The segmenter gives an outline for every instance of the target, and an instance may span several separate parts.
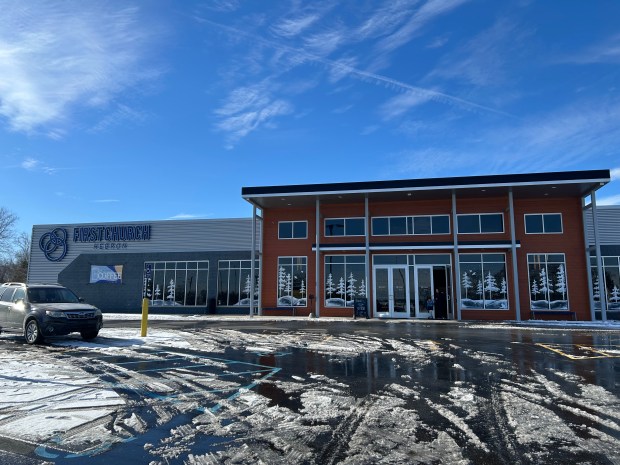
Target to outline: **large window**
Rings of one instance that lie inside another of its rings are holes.
[[[365,236],[365,218],[329,218],[325,220],[325,231],[324,235],[328,237],[331,236]]]
[[[365,255],[337,255],[337,256],[325,256],[325,283],[324,287],[325,307],[352,307],[355,296],[367,296],[367,282],[365,260]]]
[[[525,222],[525,230],[526,234],[545,234],[562,233],[562,215],[558,213],[558,214],[524,214]]]
[[[144,266],[143,281],[143,296],[151,300],[151,305],[190,306],[205,306],[207,302],[208,288],[209,261],[163,261],[161,262],[146,262]]]
[[[425,215],[421,216],[391,217],[372,217],[372,234],[375,236],[388,235],[417,235],[446,234],[450,234],[449,215]]]
[[[465,309],[508,309],[508,287],[506,277],[506,260],[504,254],[460,254],[459,258],[461,278],[461,306]]]
[[[277,283],[278,289],[278,297],[277,306],[300,306],[305,307],[307,304],[307,257],[278,257]]]
[[[457,216],[458,226],[458,234],[464,234],[495,233],[500,233],[504,232],[503,215],[502,213],[486,213],[484,214],[460,214]]]
[[[591,257],[591,268],[593,288],[593,297],[595,308],[601,310],[601,296],[607,296],[607,307],[609,311],[620,312],[620,257],[616,256],[606,256],[602,258],[602,265],[604,277],[604,284],[598,277],[598,272],[597,268],[596,257]],[[616,314],[615,318],[620,316]]]
[[[283,221],[278,223],[278,239],[303,239],[307,238],[307,221]]]
[[[252,296],[256,305],[258,305],[258,295],[259,291],[258,286],[259,261],[255,260],[255,277],[254,284],[251,283],[251,260],[220,260],[218,263],[218,283],[217,306],[250,306]]]
[[[564,254],[527,254],[528,262],[529,282],[531,309],[536,310],[568,310],[568,288],[567,283],[565,258]]]

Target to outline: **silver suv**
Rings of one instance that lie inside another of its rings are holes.
[[[6,283],[0,286],[0,332],[5,329],[23,331],[26,341],[30,344],[41,343],[46,336],[66,335],[73,332],[79,332],[84,340],[90,340],[95,339],[103,325],[101,311],[95,307],[85,303],[69,289],[57,284],[40,284]]]

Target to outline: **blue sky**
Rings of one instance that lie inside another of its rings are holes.
[[[611,168],[614,181],[598,192],[601,203],[620,204],[620,1],[582,1],[410,0],[292,1],[84,1],[0,0],[0,155],[3,183],[0,204],[20,216],[19,229],[29,232],[33,224],[200,218],[249,217],[252,208],[240,198],[241,186],[353,181]]]

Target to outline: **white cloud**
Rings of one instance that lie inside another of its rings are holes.
[[[606,63],[620,63],[620,34],[616,34],[599,43],[589,47],[570,56],[560,59],[560,62],[574,63],[579,64]]]
[[[173,220],[176,219],[188,219],[205,218],[213,215],[208,214],[208,215],[205,214],[196,214],[180,213],[169,218],[169,219]]]
[[[615,195],[598,199],[597,200],[596,204],[602,206],[609,205],[620,205],[620,193],[619,195]]]
[[[464,3],[470,0],[428,0],[411,16],[409,21],[392,34],[380,41],[378,45],[378,54],[380,55],[391,52],[406,44],[414,37],[420,34],[420,30],[428,23],[439,16],[450,12]]]
[[[463,152],[452,152],[448,150],[436,149],[424,149],[420,150],[407,150],[390,155],[394,161],[384,174],[390,178],[398,178],[409,177],[418,178],[444,176],[448,173],[454,173],[467,169],[468,173],[471,173],[472,169],[470,160],[463,156]]]
[[[443,47],[444,45],[448,43],[450,37],[446,36],[439,36],[441,37],[437,37],[427,45],[427,48],[434,49]]]
[[[620,167],[617,167],[610,170],[611,178],[613,180],[620,180]]]
[[[135,110],[124,104],[119,103],[113,111],[108,114],[100,121],[96,125],[91,128],[91,132],[102,132],[109,128],[120,124],[124,122],[143,123],[146,119],[146,115],[139,111]]]
[[[129,7],[116,8],[110,3],[86,3],[75,0],[63,2],[48,0],[25,2],[18,0],[7,0],[3,2],[0,22],[0,115],[4,117],[12,130],[30,132],[45,127],[61,125],[71,119],[73,109],[80,106],[103,107],[129,86],[159,74],[143,64],[145,52],[155,29],[142,17],[138,18],[138,9]],[[61,134],[53,129],[50,134]]]
[[[524,37],[530,33],[526,30],[519,30],[516,25],[508,21],[500,19],[491,27],[483,31],[475,37],[442,58],[437,68],[427,75],[426,79],[433,79],[437,77],[465,81],[478,87],[501,86],[507,79],[508,74],[506,68],[517,60],[517,49],[522,42]]]
[[[317,14],[313,13],[291,19],[284,19],[272,27],[272,31],[277,35],[289,38],[299,35],[305,30],[317,21],[321,17]]]
[[[228,134],[228,148],[231,148],[241,139],[262,126],[273,127],[275,118],[292,113],[294,107],[287,101],[273,97],[271,91],[266,84],[260,83],[253,86],[237,88],[231,93],[223,106],[216,110],[215,114],[221,118],[215,127]]]
[[[99,200],[94,200],[95,203],[116,203],[120,201],[116,199],[101,199]]]
[[[345,41],[345,35],[343,31],[332,30],[332,31],[316,34],[306,38],[304,41],[305,48],[309,53],[323,57],[327,56],[336,51],[341,44]]]
[[[414,107],[427,102],[431,100],[431,94],[426,94],[410,92],[407,92],[393,97],[380,107],[380,113],[385,120],[389,120],[402,115]]]
[[[54,168],[43,163],[39,160],[32,158],[28,158],[21,162],[20,167],[26,170],[34,172],[37,171],[43,172],[51,175],[57,172],[59,170],[56,168]]]
[[[390,1],[386,2],[386,6],[371,13],[361,26],[355,29],[352,39],[361,41],[376,38],[390,34],[396,29],[405,21],[412,16],[412,7],[420,2],[418,0],[400,0],[396,1]]]

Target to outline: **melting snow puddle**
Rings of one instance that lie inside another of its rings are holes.
[[[25,351],[0,356],[0,436],[39,445],[39,456],[58,464],[127,462],[198,465],[220,463],[354,464],[379,462],[456,464],[528,461],[539,463],[555,456],[566,462],[578,454],[588,454],[590,464],[603,457],[610,463],[620,462],[620,403],[616,395],[603,387],[586,383],[583,376],[553,368],[515,370],[505,354],[479,351],[456,345],[454,338],[426,339],[385,339],[309,332],[246,333],[233,330],[210,329],[199,332],[152,331],[147,338],[139,338],[136,331],[106,328],[95,342],[87,343],[71,337],[52,343],[67,350],[54,353],[41,351],[35,364]]]

